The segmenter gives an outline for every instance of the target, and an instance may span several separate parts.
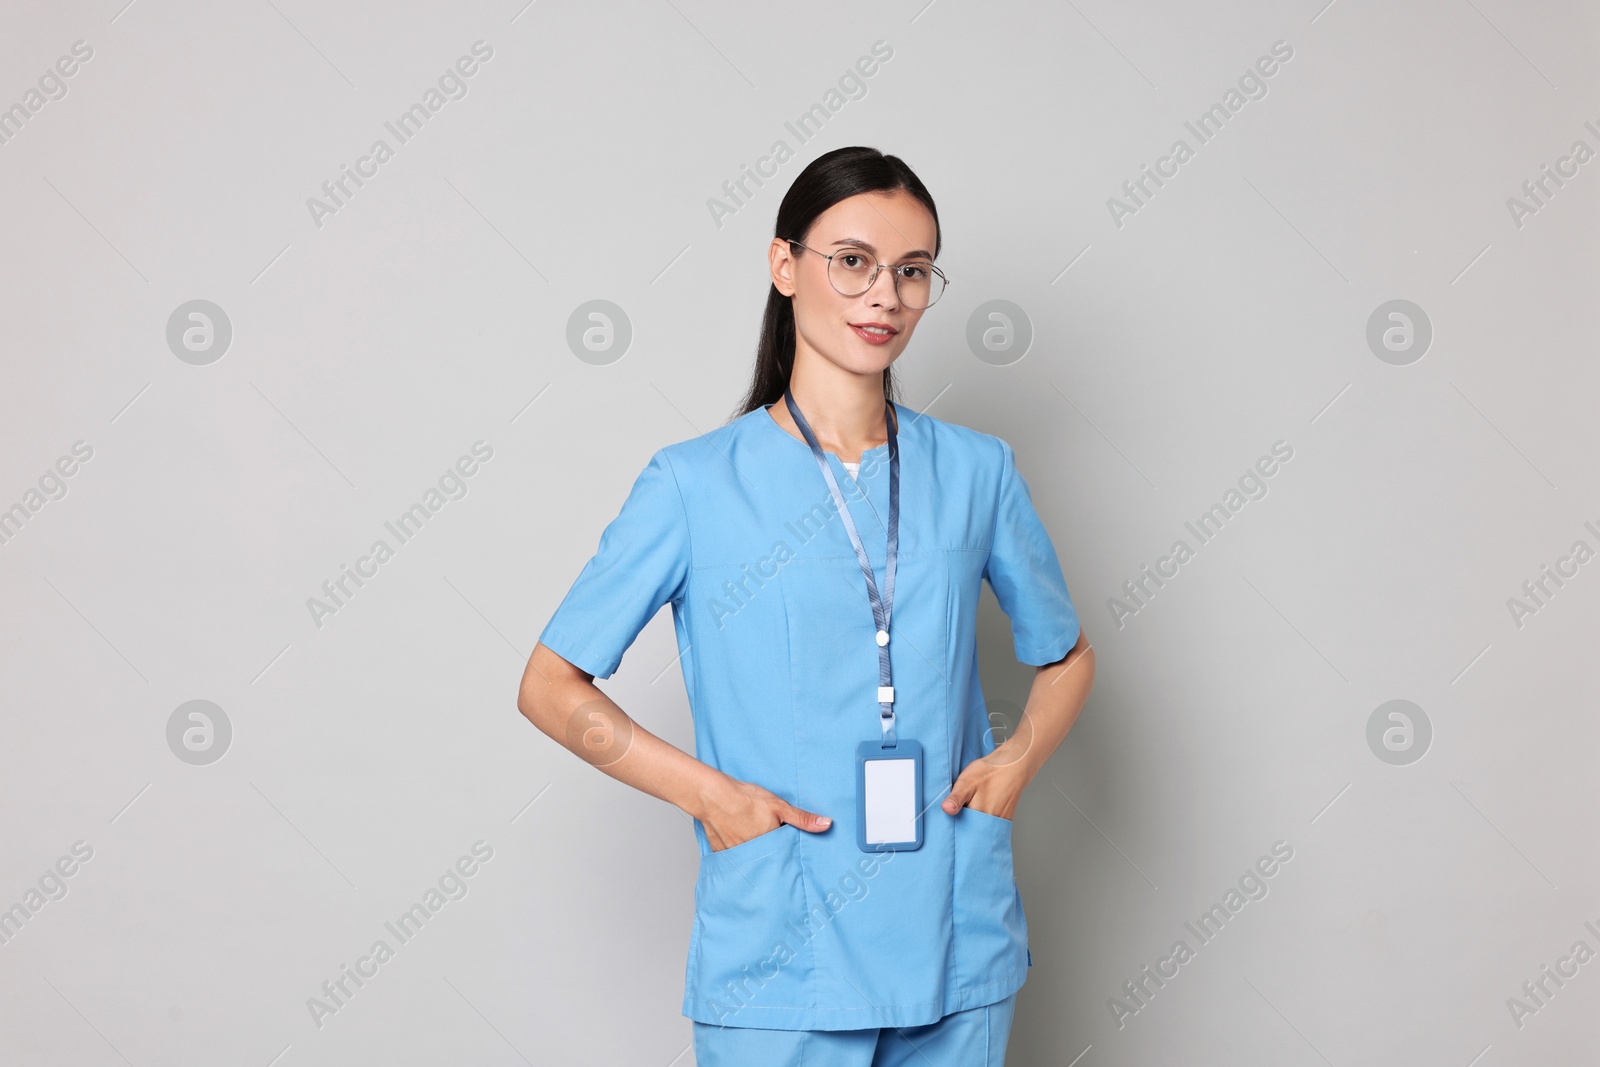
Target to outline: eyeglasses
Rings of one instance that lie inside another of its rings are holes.
[[[869,252],[853,247],[845,247],[830,255],[811,248],[796,240],[790,240],[791,244],[823,256],[828,261],[827,274],[831,285],[842,295],[849,297],[859,296],[869,291],[885,265],[878,262]],[[947,279],[941,270],[928,261],[919,259],[905,262],[891,268],[896,294],[905,307],[918,310],[928,308],[939,299],[947,285]]]

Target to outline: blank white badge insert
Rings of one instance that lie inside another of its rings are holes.
[[[870,844],[910,842],[916,839],[915,812],[915,759],[873,759],[864,763],[865,781],[864,811],[865,819],[865,839]]]

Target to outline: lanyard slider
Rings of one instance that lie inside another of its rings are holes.
[[[877,699],[880,704],[892,704],[894,700],[894,688],[891,686],[879,686],[877,692],[878,694]]]

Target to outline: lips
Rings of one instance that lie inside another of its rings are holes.
[[[850,324],[851,328],[861,337],[869,343],[874,344],[884,344],[891,340],[899,331],[885,323],[871,322],[873,323]]]

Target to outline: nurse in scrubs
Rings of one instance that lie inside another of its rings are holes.
[[[922,181],[897,157],[861,146],[825,153],[799,173],[780,205],[768,257],[771,283],[751,385],[737,416],[715,431],[656,450],[540,636],[521,681],[518,709],[541,730],[610,776],[677,806],[692,817],[700,858],[682,1012],[691,1019],[699,1067],[1002,1066],[1017,994],[1033,961],[1012,859],[1012,817],[1021,794],[1068,733],[1091,689],[1096,668],[1055,552],[1007,441],[899,404],[891,368],[945,288],[937,210]],[[692,756],[645,730],[594,683],[611,676],[644,624],[670,603],[696,739]],[[1009,619],[1017,659],[1036,668],[1023,716],[997,746],[979,684],[976,633],[980,588],[986,580]]]

